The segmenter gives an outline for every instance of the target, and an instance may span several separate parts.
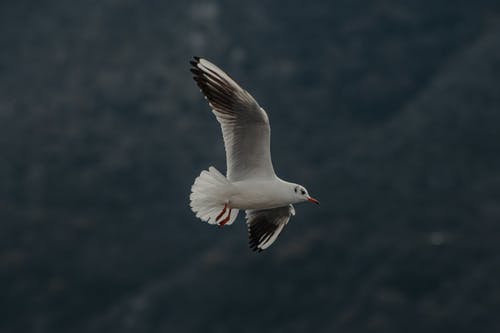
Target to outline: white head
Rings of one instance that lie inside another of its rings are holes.
[[[293,191],[292,195],[295,203],[307,201],[312,202],[319,205],[319,201],[309,195],[307,190],[303,186],[296,184],[291,184],[293,185],[291,189]]]

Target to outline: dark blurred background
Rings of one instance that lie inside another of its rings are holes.
[[[454,1],[435,0],[407,1],[297,1],[279,2],[102,0],[98,1],[15,1],[0,3],[0,332],[500,332],[500,3],[496,0]],[[249,250],[243,214],[232,227],[219,229],[199,221],[189,209],[188,198],[193,179],[211,164],[224,171],[225,157],[219,127],[190,75],[188,61],[196,54],[216,62],[252,93],[269,114],[273,130],[272,150],[275,167],[281,177],[304,184],[323,204],[319,207],[303,204],[275,244],[259,255]]]

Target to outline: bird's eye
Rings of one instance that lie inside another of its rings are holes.
[[[305,194],[305,190],[302,189],[301,192],[302,196],[303,195]]]

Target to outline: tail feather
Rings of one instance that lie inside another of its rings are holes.
[[[230,193],[231,188],[231,184],[227,178],[216,169],[214,167],[210,167],[208,171],[203,170],[197,178],[191,188],[190,203],[191,208],[198,218],[211,224],[232,224],[236,218],[239,211],[236,209],[224,209],[227,202],[228,193]]]

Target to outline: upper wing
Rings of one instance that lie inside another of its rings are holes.
[[[204,59],[194,57],[191,70],[198,85],[208,101],[221,126],[226,150],[227,178],[231,181],[237,181],[252,178],[271,178],[275,176],[270,154],[270,129],[268,116],[251,95],[243,89],[225,73],[212,63]]]
[[[250,248],[254,251],[261,251],[269,247],[276,239],[284,227],[288,222],[291,216],[296,214],[293,205],[285,206],[271,209],[259,210],[247,210],[246,213],[247,224],[249,235],[249,242]]]

